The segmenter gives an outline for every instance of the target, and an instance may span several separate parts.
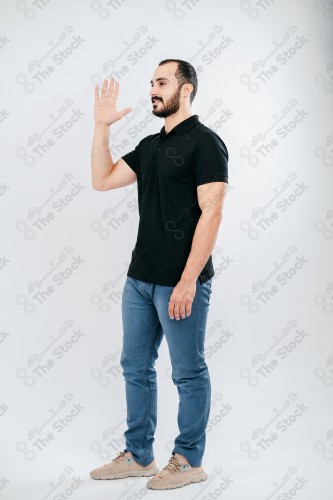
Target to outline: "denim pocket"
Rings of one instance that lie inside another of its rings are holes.
[[[202,284],[201,285],[202,287],[206,287],[210,294],[212,293],[212,278],[211,278]]]

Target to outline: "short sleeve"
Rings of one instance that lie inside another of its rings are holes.
[[[134,150],[133,150],[121,157],[129,166],[135,173],[138,173],[139,159],[139,154],[140,142],[135,148]]]
[[[224,182],[228,183],[228,162],[229,156],[227,148],[221,138],[216,133],[207,132],[199,139],[194,151],[193,163],[194,165],[194,173],[196,186],[210,182]]]

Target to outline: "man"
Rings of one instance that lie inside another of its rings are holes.
[[[210,378],[204,355],[205,332],[214,272],[211,254],[215,244],[222,217],[223,204],[228,186],[228,150],[218,135],[199,121],[198,115],[191,115],[191,105],[197,91],[197,77],[194,68],[187,62],[176,59],[168,59],[160,62],[152,77],[150,94],[153,114],[166,120],[160,132],[143,138],[136,147],[113,164],[109,148],[109,126],[130,112],[131,107],[116,112],[116,103],[119,90],[119,82],[104,80],[101,97],[97,84],[95,88],[95,130],[92,148],[92,186],[98,190],[116,189],[137,182],[140,220],[137,237],[122,296],[123,347],[120,361],[126,385],[127,414],[126,447],[109,463],[90,472],[93,479],[113,479],[134,476],[153,476],[146,485],[152,489],[171,489],[207,479],[202,463],[206,440],[205,430],[209,419],[211,395]],[[169,462],[160,472],[154,460],[153,446],[157,417],[157,390],[155,364],[163,333],[166,337],[172,366],[172,379],[177,388],[179,396],[178,421],[179,432]]]

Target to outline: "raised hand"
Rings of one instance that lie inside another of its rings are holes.
[[[119,120],[129,112],[134,110],[131,108],[125,108],[120,111],[116,111],[117,99],[119,91],[119,82],[117,82],[113,79],[110,79],[110,84],[108,84],[108,80],[106,79],[103,81],[101,97],[99,94],[99,86],[97,83],[95,86],[95,95],[94,116],[96,124],[110,125],[115,122]]]

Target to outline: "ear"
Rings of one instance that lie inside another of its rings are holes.
[[[183,85],[183,90],[184,96],[186,96],[191,95],[189,94],[193,91],[193,87],[194,88],[192,84],[188,83],[187,83]]]

